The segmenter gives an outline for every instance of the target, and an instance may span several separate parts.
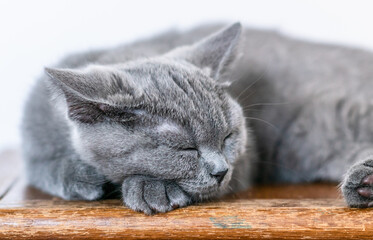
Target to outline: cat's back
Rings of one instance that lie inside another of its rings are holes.
[[[300,182],[319,179],[318,168],[329,160],[331,151],[337,152],[342,151],[343,141],[373,141],[370,123],[373,107],[371,100],[373,81],[373,69],[369,66],[373,65],[373,53],[369,51],[355,48],[309,42],[295,39],[273,32],[246,30],[241,49],[243,56],[237,64],[237,71],[244,76],[232,85],[231,91],[238,99],[245,110],[246,115],[250,121],[259,144],[260,159],[264,160],[261,166],[261,178],[268,180],[274,179],[284,181]],[[342,176],[333,176],[339,171],[331,171],[328,176],[335,179]],[[360,129],[366,129],[363,133]],[[272,162],[266,165],[266,161]]]
[[[268,79],[272,79],[271,83],[274,87],[282,89],[286,94],[290,91],[296,96],[299,89],[304,91],[299,96],[318,93],[316,90],[340,88],[341,84],[348,85],[348,89],[360,88],[362,83],[367,84],[372,84],[373,69],[371,66],[373,62],[373,53],[370,51],[356,48],[306,41],[290,37],[274,31],[267,31],[251,29],[245,29],[240,50],[244,56],[237,63],[243,68],[239,69],[251,73],[255,72]]]

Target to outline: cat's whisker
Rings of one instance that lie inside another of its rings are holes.
[[[254,82],[253,82],[242,91],[241,92],[236,98],[236,99],[241,100],[240,97],[248,90],[261,80],[262,80],[266,72],[266,68]],[[244,71],[242,74],[242,78],[244,75]],[[245,98],[246,100],[246,97]]]
[[[238,177],[236,176],[232,176],[232,179],[235,180],[240,184],[244,186],[246,186],[248,182],[244,181]]]
[[[236,84],[240,82],[240,80],[241,80],[247,75],[244,73],[241,73],[237,74],[235,76],[231,76],[229,80],[231,82],[230,87],[235,85]]]
[[[245,110],[248,109],[252,107],[261,106],[276,106],[285,105],[289,103],[287,102],[284,102],[280,103],[259,103],[251,104],[247,106],[245,106],[241,109]]]
[[[238,196],[238,195],[230,185],[227,185],[224,190],[229,189],[230,193],[230,197],[231,196],[235,198],[239,197]]]
[[[253,111],[258,112],[262,112],[262,110],[258,109],[251,108],[249,109],[244,110],[244,112]]]
[[[254,90],[251,92],[242,99],[238,100],[241,102],[245,102],[246,100],[247,99],[256,94],[257,92],[257,90]]]
[[[254,120],[262,122],[268,125],[277,131],[279,131],[279,129],[274,125],[269,122],[259,118],[251,117],[245,117],[245,119]]]
[[[236,98],[236,99],[244,101],[243,100],[245,99],[240,99],[241,96],[248,90],[253,86],[259,81],[262,79],[260,78],[259,78],[256,80],[244,89]]]
[[[112,191],[104,194],[108,197],[111,196],[112,196],[112,195],[117,193],[122,191],[118,188],[116,189],[115,189]],[[123,198],[122,194],[121,197],[122,198]]]

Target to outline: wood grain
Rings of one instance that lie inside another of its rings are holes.
[[[25,239],[35,238],[42,239],[106,238],[115,239],[123,238],[128,239],[233,239],[241,238],[250,239],[264,238],[277,239],[297,239],[301,238],[316,239],[346,239],[354,237],[361,239],[372,239],[373,233],[373,212],[368,209],[346,209],[342,200],[327,199],[315,200],[302,199],[304,200],[284,199],[258,200],[233,200],[207,203],[176,210],[170,213],[151,216],[146,216],[140,213],[136,213],[122,206],[121,202],[117,200],[109,200],[98,202],[73,202],[45,200],[29,201],[4,205],[0,204],[0,238]]]
[[[287,184],[267,185],[262,185],[256,186],[246,191],[235,194],[225,197],[225,199],[254,199],[258,198],[265,199],[301,199],[308,198],[312,199],[325,198],[342,198],[341,193],[336,183],[313,183],[311,184],[295,184],[291,185]]]
[[[16,156],[10,162],[8,154],[5,160],[0,158],[0,162],[7,163],[12,171],[2,168],[2,172],[9,175],[0,176],[1,184],[10,181],[11,190],[3,192],[5,196],[0,201],[0,239],[264,239],[298,239],[302,238],[313,239],[372,239],[373,233],[373,212],[369,209],[350,209],[346,207],[335,184],[313,184],[291,185],[257,186],[247,191],[228,196],[219,201],[203,203],[173,211],[169,213],[150,216],[134,212],[123,206],[120,200],[111,200],[87,202],[77,201],[65,201],[43,193],[38,190],[26,185],[24,181],[18,181],[14,185],[14,180],[18,172],[15,161],[20,161]]]

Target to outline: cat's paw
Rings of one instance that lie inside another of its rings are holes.
[[[82,164],[68,165],[62,172],[62,186],[61,197],[68,200],[95,200],[99,199],[103,197],[105,193],[103,187],[106,181],[104,176],[98,173],[94,167],[88,165]]]
[[[167,212],[177,208],[187,206],[191,201],[189,196],[176,184],[172,182],[148,178],[143,176],[133,176],[125,179],[122,186],[122,191],[124,204],[130,208],[136,211],[143,212],[148,215],[159,213]]]
[[[341,187],[344,197],[347,203],[351,207],[356,207],[360,208],[373,207],[373,158],[368,160],[364,161],[353,166],[349,170],[346,175]]]

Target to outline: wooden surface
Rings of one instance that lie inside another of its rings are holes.
[[[271,239],[348,239],[352,238],[363,239],[373,239],[373,212],[369,209],[348,209],[341,198],[337,187],[333,184],[292,185],[272,186],[259,186],[245,192],[226,197],[219,201],[210,202],[175,210],[169,213],[152,216],[146,216],[128,209],[121,204],[120,200],[109,200],[92,202],[64,201],[41,192],[31,187],[26,186],[22,180],[16,180],[19,166],[19,157],[8,153],[0,158],[1,168],[0,173],[6,172],[8,177],[0,176],[0,188],[2,195],[0,202],[0,239],[104,239],[205,239],[256,239],[260,238]]]

